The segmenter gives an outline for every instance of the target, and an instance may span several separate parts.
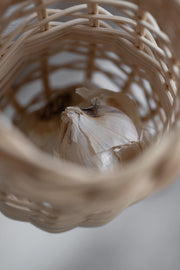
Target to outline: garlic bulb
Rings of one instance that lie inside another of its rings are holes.
[[[81,106],[91,105],[87,108],[69,107],[62,113],[61,121],[60,138],[60,157],[87,167],[94,168],[92,167],[102,170],[110,169],[120,161],[121,161],[130,159],[143,149],[140,144],[141,124],[137,114],[136,107],[132,100],[127,96],[120,93],[115,93],[105,90],[93,91],[83,88],[77,90],[77,93],[85,99]]]
[[[25,114],[18,125],[22,131],[26,134],[32,142],[44,151],[61,158],[91,168],[95,168],[102,170],[113,169],[115,165],[128,161],[134,158],[143,150],[147,143],[145,139],[147,138],[146,134],[139,117],[135,103],[126,95],[121,93],[117,93],[104,89],[88,89],[83,87],[76,89],[76,94],[74,88],[69,92],[63,92],[51,100],[42,108],[32,112]]]

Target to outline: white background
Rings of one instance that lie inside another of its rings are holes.
[[[80,228],[61,234],[50,234],[42,231],[34,227],[30,224],[14,221],[0,215],[0,270],[65,270],[133,270],[180,270],[180,213],[179,209],[180,201],[180,181],[177,181],[171,186],[162,191],[127,209],[117,218],[110,223],[102,227],[90,229]]]

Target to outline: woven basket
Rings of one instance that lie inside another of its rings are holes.
[[[179,69],[178,65],[180,40],[176,39],[180,32],[180,24],[178,25],[180,10],[179,1],[159,0],[126,1],[116,0],[84,0],[74,1],[42,0],[9,0],[0,2],[0,106],[1,110],[0,125],[0,210],[7,216],[14,219],[30,222],[41,229],[51,232],[60,232],[71,229],[77,226],[100,226],[111,220],[127,207],[169,183],[178,175],[180,150],[178,125],[179,115]],[[110,172],[102,173],[84,168],[51,156],[37,148],[18,128],[18,121],[30,111],[34,110],[40,104],[48,103],[62,91],[71,91],[80,85],[88,84],[120,91],[130,96],[136,103],[142,122],[148,127],[153,137],[154,141],[143,154],[133,161]],[[55,84],[55,77],[59,79]]]

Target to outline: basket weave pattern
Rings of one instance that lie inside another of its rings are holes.
[[[50,157],[39,150],[14,126],[10,126],[1,116],[0,135],[0,209],[6,215],[12,218],[30,222],[44,230],[52,232],[59,232],[79,226],[96,226],[101,225],[111,220],[125,208],[143,198],[167,183],[177,175],[179,166],[177,162],[177,157],[180,153],[180,147],[176,144],[178,137],[178,131],[170,134],[169,130],[174,130],[179,118],[179,99],[178,78],[179,72],[176,56],[176,46],[160,28],[152,15],[145,8],[153,12],[160,3],[148,1],[135,1],[129,2],[125,1],[93,0],[80,1],[35,0],[13,1],[0,3],[0,108],[5,112],[12,111],[11,120],[16,125],[21,117],[31,111],[42,102],[47,103],[58,93],[62,91],[75,89],[78,85],[85,85],[89,84],[98,87],[104,86],[98,78],[103,78],[107,81],[113,83],[115,90],[119,90],[128,95],[136,102],[141,119],[151,133],[159,139],[157,144],[153,145],[138,159],[124,167],[105,174],[87,170],[78,166]],[[63,80],[64,69],[68,74],[76,74],[76,78],[81,77],[80,82],[69,75],[68,83]],[[53,84],[53,76],[56,72],[60,75],[60,82],[58,86]],[[36,81],[40,82],[40,89],[33,89]],[[32,86],[32,92],[27,95],[27,86]],[[63,59],[63,55],[67,56],[66,61],[56,61],[56,59]],[[21,100],[20,96],[27,97]],[[160,18],[161,24],[164,19]]]

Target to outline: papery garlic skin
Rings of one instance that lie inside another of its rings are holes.
[[[105,106],[97,108],[100,112],[100,116],[94,117],[90,116],[78,107],[68,107],[62,115],[61,121],[60,140],[60,157],[67,160],[71,161],[90,168],[98,168],[101,170],[105,170],[117,164],[118,160],[118,156],[114,154],[112,148],[121,145],[125,145],[132,141],[137,143],[139,140],[139,136],[136,128],[132,120],[125,114],[119,110],[110,106]]]
[[[138,132],[139,136],[141,135],[142,127],[142,123],[138,112],[137,107],[133,100],[128,96],[127,95],[120,92],[113,92],[109,90],[105,89],[94,88],[92,89],[88,89],[85,87],[81,87],[83,88],[78,88],[76,89],[76,93],[84,99],[84,100],[85,101],[78,105],[81,107],[88,107],[90,104],[93,105],[97,104],[98,106],[100,105],[104,105],[112,107],[121,111],[127,115],[133,122]]]

